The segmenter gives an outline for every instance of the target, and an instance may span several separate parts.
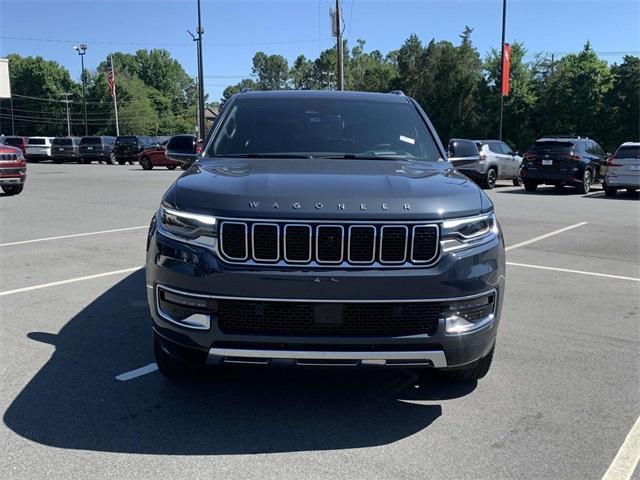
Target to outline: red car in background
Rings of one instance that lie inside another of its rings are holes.
[[[165,153],[167,144],[171,137],[167,138],[165,136],[165,140],[157,146],[143,150],[138,156],[139,164],[146,170],[150,170],[155,166],[165,166],[167,169],[172,170],[179,166],[185,171],[189,166],[188,164],[182,164],[179,162],[173,160],[167,159]],[[186,137],[191,137],[194,143],[195,141],[195,136],[191,135],[180,135]]]
[[[5,136],[4,139],[4,144],[11,146],[16,147],[22,150],[23,156],[26,151],[26,148],[28,137],[20,136]]]
[[[0,186],[6,195],[15,195],[20,193],[23,189],[27,174],[26,169],[26,161],[22,152],[19,148],[7,145],[0,145]]]
[[[141,152],[138,157],[139,163],[144,170],[150,170],[156,166],[163,166],[170,170],[174,170],[176,167],[181,166],[179,162],[167,159],[165,155],[166,145],[168,141],[167,139],[158,146],[146,149]],[[182,166],[184,170],[185,165]]]

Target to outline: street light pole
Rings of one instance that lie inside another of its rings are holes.
[[[85,85],[84,63],[83,58],[86,53],[87,48],[87,44],[82,44],[73,47],[79,55],[81,59],[81,71],[82,89],[83,107],[83,111],[85,131],[85,136],[88,136],[87,110],[86,108]]]
[[[340,0],[336,0],[335,15],[335,27],[337,55],[337,90],[344,90],[344,59],[342,33],[341,7]]]
[[[197,0],[197,6],[198,24],[196,32],[197,36],[193,35],[191,32],[188,32],[197,44],[198,70],[198,80],[197,84],[198,92],[198,141],[203,141],[205,133],[205,122],[204,99],[203,60],[202,37],[204,33],[204,30],[201,25],[201,9],[200,0]]]
[[[503,124],[503,119],[504,97],[502,90],[502,86],[504,79],[505,72],[504,69],[504,47],[505,43],[506,23],[506,14],[507,0],[503,0],[502,28],[501,51],[501,65],[500,69],[501,73],[500,104],[499,129],[499,140],[502,140]]]
[[[68,136],[71,137],[70,117],[69,110],[69,106],[70,100],[67,98],[72,94],[68,92],[63,92],[62,94],[65,98],[64,102],[66,106],[67,126]]]

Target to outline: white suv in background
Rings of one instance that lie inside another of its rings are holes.
[[[606,195],[611,197],[616,195],[618,189],[626,189],[630,194],[640,188],[640,142],[624,142],[618,149],[607,161],[606,170],[603,186]]]
[[[505,179],[512,180],[515,186],[522,186],[521,173],[522,157],[504,142],[497,140],[480,140],[450,139],[448,152],[449,160],[455,168],[485,188],[492,189],[498,179]]]
[[[51,158],[51,144],[53,137],[29,137],[26,147],[25,156],[28,160],[35,161],[45,160]]]

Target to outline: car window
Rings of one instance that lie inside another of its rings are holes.
[[[72,139],[68,138],[57,138],[53,140],[52,145],[63,145],[67,146],[72,145]]]
[[[7,137],[3,140],[5,144],[11,146],[22,146],[23,144],[23,139],[18,137]]]
[[[46,145],[46,140],[42,138],[30,138],[27,144],[30,145]]]
[[[604,157],[605,155],[605,153],[601,146],[596,142],[595,141],[593,142],[594,146],[594,150],[596,155]]]
[[[99,137],[82,137],[80,141],[80,145],[92,145],[101,144],[101,138]]]
[[[542,152],[547,153],[558,153],[558,154],[571,152],[574,147],[574,143],[569,141],[536,141],[533,148],[532,147],[531,152],[538,153]]]
[[[275,155],[284,154],[318,156],[368,155],[372,157],[403,158],[438,161],[441,155],[433,137],[412,103],[324,97],[306,98],[282,98],[237,98],[229,108],[207,152],[208,156],[267,154]]]
[[[502,153],[509,155],[513,155],[514,153],[510,146],[503,142],[501,142],[501,145]]]

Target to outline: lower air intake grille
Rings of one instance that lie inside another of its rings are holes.
[[[425,334],[432,335],[436,332],[439,318],[444,309],[443,302],[393,303],[357,303],[331,304],[294,302],[227,300],[218,300],[218,326],[224,333],[241,334],[303,336],[398,336]]]

